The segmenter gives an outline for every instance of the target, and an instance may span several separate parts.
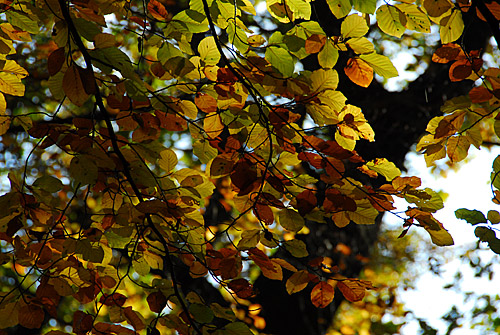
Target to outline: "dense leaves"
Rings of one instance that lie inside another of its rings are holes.
[[[411,226],[423,228],[438,247],[452,245],[454,240],[433,214],[444,206],[437,192],[422,187],[418,177],[403,177],[395,164],[382,157],[367,161],[355,151],[359,141],[374,142],[376,137],[367,115],[343,94],[339,72],[361,87],[369,87],[374,81],[374,74],[386,79],[399,75],[393,64],[370,35],[370,16],[375,17],[381,33],[400,38],[407,31],[429,33],[431,24],[439,25],[442,45],[432,56],[434,63],[450,63],[450,81],[474,80],[477,84],[468,95],[449,100],[442,108],[443,115],[432,119],[417,146],[429,165],[447,156],[452,163],[464,160],[471,145],[480,147],[484,123],[493,123],[497,132],[499,69],[485,66],[478,51],[465,52],[456,42],[464,28],[462,16],[470,7],[462,1],[423,1],[421,5],[406,2],[378,4],[374,1],[327,0],[327,5],[341,24],[336,36],[328,33],[313,18],[310,0],[266,1],[266,10],[249,1],[190,0],[177,6],[169,1],[3,1],[0,40],[0,132],[3,144],[21,161],[7,175],[10,187],[0,198],[0,226],[2,277],[8,278],[0,296],[0,327],[21,327],[46,331],[106,334],[156,333],[175,334],[249,334],[265,327],[265,320],[249,307],[260,292],[253,287],[256,273],[283,284],[282,289],[291,294],[310,289],[310,303],[319,308],[327,308],[338,293],[355,303],[374,287],[369,281],[343,276],[339,267],[312,251],[305,238],[312,225],[373,225],[385,211],[398,216],[406,232]],[[498,240],[489,225],[476,228],[476,235],[498,253]],[[486,222],[474,212],[462,210],[456,215],[474,224]],[[493,166],[492,184],[498,194],[500,187],[498,162]],[[408,209],[395,213],[394,196],[406,200]],[[199,293],[190,282],[203,283],[213,295]],[[487,214],[491,225],[500,222],[500,216],[494,212]],[[304,66],[310,58],[321,66],[313,69]],[[270,32],[255,26],[280,24]]]

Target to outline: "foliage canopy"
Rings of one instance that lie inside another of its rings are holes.
[[[253,286],[256,276],[285,283],[283,288],[290,296],[306,289],[315,308],[327,308],[339,294],[349,301],[360,301],[373,286],[370,281],[357,278],[324,255],[313,253],[305,237],[318,225],[341,228],[351,225],[379,225],[381,213],[390,212],[401,219],[404,236],[411,227],[424,229],[437,246],[453,245],[453,238],[432,214],[444,206],[438,193],[422,186],[419,177],[401,177],[401,170],[387,158],[366,159],[356,151],[358,141],[376,141],[369,117],[342,93],[345,78],[366,89],[374,85],[375,73],[381,81],[399,75],[394,65],[380,50],[384,39],[408,38],[418,40],[438,26],[441,44],[432,55],[433,63],[448,63],[451,82],[474,80],[473,89],[444,103],[440,116],[432,118],[417,145],[429,166],[446,156],[452,164],[464,160],[471,145],[478,148],[499,131],[500,70],[484,63],[481,50],[465,50],[459,40],[464,29],[463,15],[471,12],[498,29],[499,9],[497,2],[433,0],[378,3],[374,0],[326,0],[326,5],[336,22],[321,22],[310,0],[227,1],[223,0],[157,1],[62,0],[4,1],[0,3],[3,21],[0,25],[0,131],[3,154],[7,162],[9,190],[0,197],[1,280],[0,327],[7,329],[41,329],[49,334],[135,334],[251,334],[265,327],[265,320],[251,309],[259,294]],[[475,234],[498,254],[500,250],[492,225],[500,222],[500,215],[494,210],[485,215],[461,208],[456,217],[481,225]],[[494,161],[492,179],[496,203],[500,202],[499,163]],[[407,211],[395,212],[394,197],[407,201]],[[211,296],[199,285],[209,285],[218,297]],[[381,36],[376,44],[373,32]]]

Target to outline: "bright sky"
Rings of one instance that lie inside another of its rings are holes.
[[[453,236],[455,243],[454,247],[445,247],[447,264],[443,267],[444,273],[439,277],[427,270],[427,255],[422,255],[422,264],[416,264],[422,267],[424,274],[418,279],[415,290],[401,291],[401,296],[407,308],[413,311],[416,318],[425,319],[429,325],[439,330],[439,334],[446,334],[447,324],[440,319],[455,304],[460,311],[467,311],[474,305],[472,301],[464,304],[464,292],[470,291],[478,293],[500,294],[500,287],[491,281],[475,278],[473,272],[470,267],[459,260],[459,256],[466,248],[473,249],[477,240],[474,234],[474,228],[465,221],[456,219],[454,212],[457,208],[477,209],[486,214],[488,210],[493,209],[500,210],[500,206],[494,204],[491,200],[492,195],[489,182],[493,159],[500,154],[500,147],[495,147],[490,150],[485,149],[479,150],[471,149],[467,160],[458,171],[449,171],[446,178],[431,173],[425,164],[423,157],[411,152],[407,157],[408,174],[417,176],[421,178],[423,187],[429,187],[437,191],[441,190],[449,194],[445,202],[445,208],[437,212],[435,216]],[[464,274],[462,282],[462,293],[443,289],[443,285],[453,283],[453,277],[459,268]],[[465,322],[462,327],[453,331],[451,335],[490,335],[478,330],[471,330],[470,325]],[[418,334],[419,327],[416,321],[404,327],[401,333],[407,335]],[[402,222],[388,216],[386,222],[400,227]],[[499,257],[487,249],[480,255],[486,259],[490,257]],[[497,266],[495,272],[500,274],[500,266]],[[430,244],[430,238],[424,233],[423,238],[427,238]]]

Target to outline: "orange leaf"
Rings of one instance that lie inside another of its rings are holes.
[[[369,86],[373,79],[373,69],[370,65],[359,58],[350,58],[347,63],[346,67],[344,68],[345,74],[349,77],[351,81],[360,86],[365,88]]]
[[[442,46],[435,51],[432,57],[432,61],[438,63],[447,63],[459,59],[464,59],[465,55],[460,45],[453,43],[449,43]]]
[[[357,279],[346,279],[337,283],[337,286],[347,300],[353,302],[360,301],[364,297],[366,289],[374,289],[370,282]]]
[[[207,94],[202,93],[198,93],[195,98],[194,101],[197,107],[202,111],[208,114],[208,113],[212,113],[217,111],[217,103],[216,99],[211,96]]]
[[[329,305],[332,301],[334,297],[334,289],[331,285],[326,282],[321,281],[311,290],[311,300],[314,305],[319,308],[324,308]]]
[[[147,6],[148,12],[157,20],[162,21],[166,21],[168,17],[168,13],[163,4],[155,0],[150,0]]]
[[[326,36],[322,35],[314,34],[310,36],[309,36],[305,42],[305,51],[310,54],[318,53],[321,50],[325,44],[326,40]]]
[[[498,2],[494,1],[490,2],[491,3],[484,2],[488,10],[494,16],[497,21],[500,21],[500,5]],[[476,9],[478,18],[479,18],[484,21],[486,21],[486,20],[479,9],[477,7]]]
[[[224,125],[219,115],[219,114],[215,113],[209,113],[204,120],[204,130],[210,138],[214,138],[218,136],[224,129]]]

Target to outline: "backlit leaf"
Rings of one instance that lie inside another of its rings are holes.
[[[303,227],[305,223],[304,219],[299,213],[294,210],[290,209],[284,209],[279,212],[278,216],[278,220],[281,226],[287,230],[291,231],[296,232],[300,231]]]
[[[369,64],[377,74],[385,78],[390,78],[398,76],[398,72],[388,57],[374,53],[364,54],[359,56],[362,60]]]
[[[327,3],[330,8],[330,9],[335,16],[339,19],[345,17],[351,11],[352,7],[350,0],[327,0]]]
[[[333,68],[337,62],[338,56],[339,55],[338,51],[334,46],[333,42],[329,39],[328,38],[323,48],[318,54],[318,61],[320,65],[324,68]]]
[[[457,40],[461,36],[464,29],[464,23],[462,17],[461,11],[457,10],[453,10],[450,16],[444,17],[446,18],[441,19],[440,23],[441,27],[440,28],[440,32],[441,42],[444,44],[453,42]]]
[[[333,300],[334,296],[334,288],[327,282],[322,281],[315,285],[311,292],[311,300],[314,305],[319,308],[324,308],[330,304]]]
[[[198,51],[202,60],[208,65],[216,65],[219,61],[221,56],[220,55],[215,42],[214,37],[210,36],[203,39],[198,46]]]
[[[346,66],[344,69],[344,71],[351,81],[360,86],[365,87],[369,86],[373,79],[373,68],[366,62],[359,58],[349,58]]]
[[[286,289],[289,295],[298,292],[302,290],[308,285],[309,281],[310,281],[308,272],[305,270],[301,270],[297,272],[296,272],[287,280],[286,285]]]
[[[377,23],[380,29],[386,34],[398,37],[398,38],[402,36],[406,29],[404,25],[401,22],[401,17],[400,19],[401,12],[396,7],[389,5],[381,5],[377,10],[376,15],[377,19]]]
[[[401,175],[401,171],[397,168],[395,164],[391,162],[384,158],[380,159],[376,159],[373,161],[371,161],[366,164],[367,168],[376,172],[382,175],[386,178],[387,181],[391,181],[395,178],[400,176]]]
[[[63,79],[63,88],[66,95],[70,100],[73,103],[78,106],[82,106],[89,97],[85,89],[83,81],[81,77],[81,72],[78,65],[73,64],[65,71]]]
[[[163,150],[160,154],[160,158],[158,162],[159,167],[165,172],[168,174],[169,173],[174,169],[178,162],[178,160],[177,156],[174,151],[170,149],[165,149],[167,150]]]
[[[302,241],[297,239],[293,239],[284,242],[284,245],[287,251],[293,256],[299,258],[307,257],[309,254],[308,255],[306,244]]]
[[[283,48],[274,46],[270,46],[266,48],[265,56],[266,60],[274,67],[285,77],[289,77],[293,74],[294,68],[294,62],[292,57],[288,51]]]
[[[361,16],[354,14],[347,16],[344,20],[341,25],[341,33],[344,38],[354,38],[364,36],[368,31],[368,26],[365,20]]]

